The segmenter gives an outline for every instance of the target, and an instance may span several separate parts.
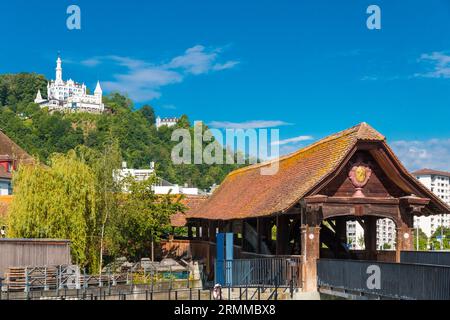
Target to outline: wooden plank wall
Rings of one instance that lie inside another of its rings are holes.
[[[0,239],[0,277],[2,277],[9,267],[43,266],[71,265],[70,242],[66,241],[38,240],[22,240]]]

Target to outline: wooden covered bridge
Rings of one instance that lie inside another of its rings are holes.
[[[387,143],[386,138],[365,122],[354,127],[325,138],[303,149],[279,159],[279,172],[274,175],[261,175],[261,169],[270,166],[270,162],[251,166],[232,172],[210,198],[198,201],[186,215],[174,217],[174,225],[188,228],[188,239],[171,241],[164,244],[164,250],[182,253],[188,251],[195,257],[207,259],[208,269],[212,274],[215,252],[214,246],[217,232],[234,233],[235,258],[290,257],[301,259],[300,271],[303,291],[317,290],[317,260],[322,259],[337,259],[371,261],[400,262],[401,251],[413,251],[414,232],[413,227],[414,216],[450,213],[448,206],[427,189],[406,170]],[[394,251],[379,251],[377,247],[377,219],[390,218],[396,225],[396,244]],[[358,221],[364,229],[365,251],[350,251],[347,245],[347,221]]]

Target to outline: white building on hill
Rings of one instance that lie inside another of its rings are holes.
[[[165,118],[157,117],[156,122],[156,126],[158,129],[163,126],[172,127],[176,125],[178,123],[179,119],[177,118]]]
[[[144,181],[150,178],[155,172],[154,163],[152,162],[150,166],[150,169],[132,169],[127,167],[127,163],[123,161],[122,165],[122,169],[117,171],[115,175],[115,179],[120,182],[129,177],[131,177],[136,181]]]
[[[173,195],[178,195],[182,194],[187,195],[198,195],[204,193],[199,189],[194,187],[190,187],[186,185],[184,187],[176,184],[172,184],[160,178],[158,178],[156,183],[152,186],[152,188],[155,194],[162,195],[172,194]],[[122,162],[122,169],[117,171],[115,175],[115,179],[120,182],[128,177],[132,177],[136,181],[144,181],[148,179],[155,174],[155,163],[151,162],[150,169],[132,169],[128,168],[126,162]],[[124,186],[124,192],[128,191],[126,186]]]
[[[103,92],[99,82],[97,82],[97,85],[93,95],[88,94],[86,85],[77,83],[70,79],[66,81],[63,80],[62,60],[59,56],[56,63],[56,79],[49,82],[47,86],[47,99],[43,99],[40,89],[38,92],[35,101],[35,103],[39,104],[42,108],[47,107],[50,111],[73,112],[104,113],[105,107],[102,101]]]

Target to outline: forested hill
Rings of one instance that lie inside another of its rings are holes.
[[[202,188],[207,188],[215,183],[219,185],[229,172],[237,168],[237,165],[174,165],[171,160],[171,149],[178,143],[170,141],[173,129],[165,127],[156,130],[154,109],[148,105],[136,111],[132,100],[116,92],[104,97],[104,102],[113,112],[101,115],[85,114],[64,114],[56,113],[50,114],[46,109],[42,109],[33,102],[39,88],[45,99],[47,82],[44,76],[35,74],[24,73],[12,75],[0,75],[0,129],[28,152],[37,157],[43,162],[48,162],[49,157],[54,153],[65,153],[81,144],[100,151],[111,138],[118,139],[123,159],[127,162],[129,167],[138,168],[148,168],[152,161],[156,162],[159,176],[173,183],[184,185],[185,183]],[[178,126],[192,129],[187,116],[183,116]]]

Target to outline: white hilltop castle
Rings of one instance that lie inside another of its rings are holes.
[[[35,102],[41,106],[41,108],[48,107],[50,111],[75,112],[102,113],[106,110],[102,100],[103,93],[99,81],[93,95],[87,94],[87,88],[85,84],[80,84],[75,82],[71,79],[65,82],[62,78],[63,73],[62,68],[62,60],[58,55],[56,71],[56,79],[49,82],[47,86],[47,93],[48,99],[43,99],[40,90],[38,91]]]

